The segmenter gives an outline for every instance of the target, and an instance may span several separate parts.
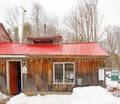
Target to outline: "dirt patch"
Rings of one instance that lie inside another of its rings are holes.
[[[9,102],[10,97],[3,99],[0,101],[0,104],[7,104],[8,100]]]
[[[120,88],[114,87],[110,87],[112,88],[108,89],[113,95],[113,96],[120,97]]]

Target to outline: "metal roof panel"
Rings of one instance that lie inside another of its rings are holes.
[[[0,54],[10,54],[14,55],[15,54],[19,55],[20,54],[29,55],[33,55],[37,54],[42,55],[79,55],[83,56],[81,55],[92,56],[90,55],[99,56],[108,56],[108,53],[102,48],[97,44],[99,43],[89,42],[87,43],[65,43],[57,45],[51,44],[45,44],[33,45],[32,43],[32,45],[16,43],[0,43]]]

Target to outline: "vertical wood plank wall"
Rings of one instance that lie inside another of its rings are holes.
[[[105,67],[105,58],[97,57],[89,57],[71,58],[48,58],[34,57],[30,57],[22,60],[26,60],[27,70],[27,74],[22,74],[23,84],[23,91],[40,91],[44,92],[51,91],[65,92],[72,91],[73,88],[79,86],[78,84],[77,79],[80,78],[82,79],[82,83],[80,86],[84,86],[99,85],[99,84],[102,85],[101,82],[98,81],[98,72],[97,68],[101,67]],[[75,84],[53,84],[53,63],[56,62],[75,62]],[[0,59],[0,82],[3,82],[1,83],[0,84],[0,88],[6,88],[7,90],[6,77],[6,60]]]
[[[6,74],[6,60],[4,59],[0,59],[0,89],[2,90],[6,90],[7,88]]]
[[[99,85],[98,78],[98,70],[95,68],[101,67],[105,67],[105,59],[103,58],[29,58],[31,59],[27,59],[27,62],[28,72],[26,77],[27,81],[27,85],[26,83],[22,86],[24,86],[24,90],[31,91],[31,90],[40,91],[61,91],[59,92],[66,91],[72,91],[73,87],[75,87],[79,86],[77,82],[77,78],[81,78],[82,79],[82,83],[81,86],[82,86]],[[53,63],[56,62],[75,62],[75,84],[53,84]]]

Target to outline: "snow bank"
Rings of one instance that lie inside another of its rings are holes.
[[[76,88],[73,89],[73,95],[77,97],[78,97],[79,100],[77,100],[81,102],[81,104],[87,104],[87,103],[90,104],[120,104],[120,99],[119,99],[115,97],[109,92],[105,89],[99,86],[92,86],[90,87]],[[83,103],[82,102],[83,100]]]
[[[0,92],[0,100],[7,98],[7,97],[9,97],[4,94]]]
[[[111,81],[111,78],[106,78],[106,84],[108,88],[113,87],[115,87],[120,88],[120,83],[119,83],[116,81]]]
[[[10,101],[6,104],[68,104],[66,103],[71,104],[120,104],[120,99],[111,95],[112,94],[107,91],[107,90],[103,88],[98,86],[99,87],[95,86],[97,87],[94,86],[90,86],[92,87],[81,87],[75,88],[73,89],[73,93],[70,95],[50,95],[40,96],[42,95],[32,96],[28,97],[28,96],[22,93],[10,99]]]

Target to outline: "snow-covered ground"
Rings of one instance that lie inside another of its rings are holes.
[[[115,87],[120,88],[120,83],[117,82],[119,81],[111,81],[111,71],[107,71],[106,74],[109,76],[107,77],[106,78],[106,84],[108,88],[113,87]],[[119,78],[120,80],[120,76],[119,74]]]
[[[109,92],[105,89],[99,86],[91,86],[89,87],[81,87],[75,88],[73,89],[73,93],[70,95],[58,95],[56,94],[52,95],[48,95],[40,96],[42,95],[32,96],[28,96],[22,93],[11,98],[9,102],[6,104],[120,104],[120,98],[116,97],[115,97]]]
[[[99,86],[91,86],[87,87],[78,87],[73,89],[73,93],[70,95],[62,95],[52,94],[41,96],[40,94],[35,96],[28,96],[23,93],[17,95],[11,98],[9,102],[6,104],[68,104],[66,103],[71,104],[120,104],[120,97],[116,97],[111,94],[112,93],[108,92],[108,90],[103,88]],[[1,93],[0,94],[0,100],[5,99],[3,98],[7,98],[7,96]]]
[[[0,92],[0,100],[7,98],[7,97],[9,97],[4,94]]]
[[[111,91],[112,95],[119,97],[120,97],[120,74],[119,76],[119,80],[117,81],[111,81],[111,72],[109,71],[106,73],[110,76],[106,77],[106,82],[107,88],[105,89],[109,89],[107,90]]]
[[[119,81],[111,81],[111,78],[106,78],[106,84],[108,88],[111,87],[115,87],[120,88],[120,83],[117,82]]]
[[[40,94],[35,96],[28,96],[23,93],[17,95],[13,97],[9,100],[7,104],[120,104],[120,97],[116,97],[112,95],[114,93],[109,92],[108,89],[112,87],[117,87],[119,90],[120,86],[120,83],[117,83],[117,81],[111,81],[111,78],[106,78],[107,89],[106,87],[106,89],[99,86],[80,87],[78,87],[73,89],[73,93],[70,95],[63,95],[51,94],[50,96],[50,94],[42,96]],[[0,100],[6,98],[7,96],[1,93],[0,94]]]

